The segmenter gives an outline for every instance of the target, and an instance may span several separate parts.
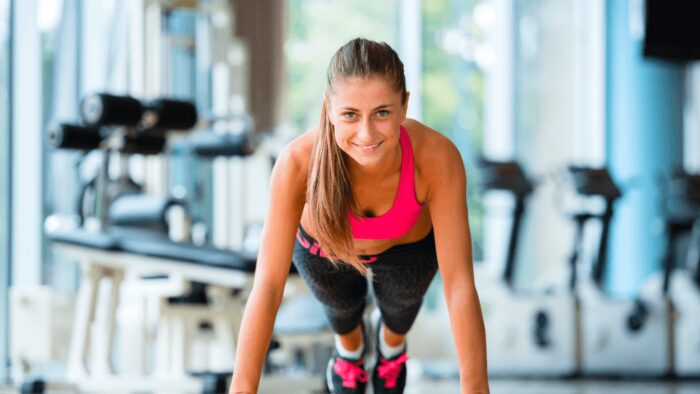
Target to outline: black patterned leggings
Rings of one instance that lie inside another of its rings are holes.
[[[394,246],[375,256],[361,256],[367,263],[373,277],[372,285],[376,303],[380,310],[383,322],[391,331],[402,335],[407,333],[413,324],[421,306],[424,295],[437,271],[437,261],[433,231],[423,239],[413,243]],[[334,332],[340,335],[349,333],[361,322],[366,303],[368,288],[368,281],[350,265],[344,264],[335,265],[325,258],[316,241],[312,238],[299,226],[293,254],[293,262],[296,268],[315,296],[324,306],[325,313]]]

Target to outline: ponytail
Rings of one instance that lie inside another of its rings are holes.
[[[334,128],[328,116],[326,99],[321,110],[320,129],[316,142],[313,147],[307,191],[307,201],[310,208],[310,217],[316,230],[316,236],[322,249],[328,254],[328,258],[335,263],[343,262],[352,265],[362,274],[366,274],[367,268],[354,253],[351,228],[347,219],[347,212],[353,209],[354,199],[348,167],[346,154],[336,144],[334,134]]]
[[[357,214],[356,201],[353,191],[348,168],[348,155],[336,144],[334,128],[328,113],[329,97],[335,83],[342,78],[358,77],[362,78],[381,77],[402,96],[402,103],[406,102],[407,94],[403,64],[394,50],[387,44],[356,37],[337,50],[330,62],[327,73],[327,87],[320,119],[319,132],[313,148],[308,179],[306,202],[308,203],[311,220],[316,230],[316,235],[321,247],[335,264],[340,262],[352,265],[363,275],[367,273],[367,268],[354,252],[353,238],[348,218],[348,211]]]

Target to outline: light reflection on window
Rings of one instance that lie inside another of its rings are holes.
[[[4,316],[7,312],[7,291],[8,279],[6,275],[9,271],[9,229],[10,169],[9,140],[10,130],[10,44],[10,29],[9,0],[0,0],[0,271],[0,311]],[[0,357],[4,360],[8,358],[6,346],[0,345]],[[6,378],[7,372],[6,368],[0,366],[0,379]],[[0,334],[6,335],[8,326],[5,322],[0,329]]]
[[[385,41],[394,48],[398,48],[399,0],[382,1],[370,0],[345,1],[339,0],[289,0],[288,5],[288,36],[285,45],[285,53],[287,65],[287,118],[300,133],[317,125],[319,120],[325,83],[326,67],[335,50],[352,38],[362,37],[378,41]]]
[[[460,150],[468,171],[468,200],[474,259],[478,261],[482,259],[483,229],[483,213],[482,194],[475,182],[478,178],[475,162],[482,153],[484,126],[484,70],[494,62],[493,48],[489,47],[485,39],[488,29],[492,28],[496,17],[489,2],[474,0],[423,0],[421,10],[423,17],[422,50],[423,122],[448,136]]]
[[[37,21],[39,30],[43,32],[48,32],[54,30],[59,24],[63,2],[62,0],[39,0],[37,6]]]

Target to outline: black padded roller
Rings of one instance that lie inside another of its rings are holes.
[[[111,225],[141,230],[148,230],[167,235],[168,227],[166,217],[168,209],[172,206],[178,204],[175,199],[144,194],[129,194],[120,196],[114,199],[109,209],[109,221]]]
[[[83,122],[89,125],[107,125],[130,126],[136,126],[141,120],[144,110],[140,102],[135,98],[128,96],[118,96],[102,93],[85,96],[82,101],[80,111]]]
[[[145,104],[146,111],[143,118],[143,126],[147,128],[177,130],[187,130],[193,128],[197,122],[197,113],[195,105],[191,102],[167,99],[156,99]]]
[[[150,155],[159,154],[163,152],[165,148],[166,140],[164,136],[147,132],[147,133],[140,134],[135,136],[127,135],[124,138],[124,143],[121,152],[127,154],[137,154]]]
[[[88,127],[63,123],[50,126],[47,131],[47,142],[49,145],[59,149],[74,149],[87,151],[98,148],[103,138],[98,127]]]
[[[246,156],[252,154],[254,150],[253,144],[250,140],[250,135],[243,133],[237,134],[219,133],[207,131],[193,133],[183,141],[176,144],[176,149],[184,150],[193,152],[197,157],[202,158],[228,157],[237,156]]]

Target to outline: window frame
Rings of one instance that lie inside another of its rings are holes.
[[[12,207],[11,196],[12,174],[12,129],[13,119],[12,108],[13,74],[10,60],[11,56],[0,56],[6,63],[7,75],[0,77],[6,79],[8,89],[7,94],[8,103],[7,110],[7,119],[4,126],[7,134],[6,145],[2,147],[4,160],[0,166],[3,170],[1,175],[8,187],[3,187],[0,202],[4,207],[8,219],[0,224],[0,245],[2,246],[0,254],[0,315],[4,324],[0,324],[0,357],[3,361],[0,365],[0,379],[7,380],[9,376],[8,364],[9,356],[9,279],[11,275],[11,263],[12,247],[10,238],[12,223]],[[8,54],[13,52],[13,41],[12,43],[14,21],[13,14],[13,0],[6,0],[8,25],[6,41]]]
[[[12,161],[22,159],[21,166],[13,165],[11,178],[13,182],[10,186],[12,210],[23,214],[23,220],[12,220],[10,249],[14,251],[23,250],[22,256],[12,252],[10,286],[37,286],[41,284],[42,241],[43,236],[41,227],[43,210],[42,201],[42,146],[36,141],[43,141],[41,134],[41,104],[41,79],[39,31],[37,23],[13,23],[11,37],[12,41],[11,66],[14,86],[23,86],[22,90],[13,90],[11,96],[13,119],[11,131],[12,141]],[[36,20],[37,0],[13,2],[12,15],[15,22],[22,20]],[[22,178],[22,183],[13,181]]]

